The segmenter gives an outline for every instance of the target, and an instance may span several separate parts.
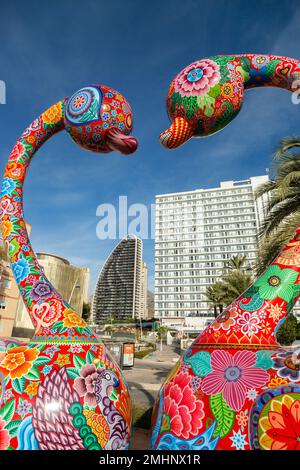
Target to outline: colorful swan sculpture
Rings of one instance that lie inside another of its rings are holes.
[[[72,450],[125,449],[129,446],[131,422],[131,406],[128,390],[118,367],[108,355],[104,346],[83,320],[52,286],[39,265],[30,244],[23,216],[23,185],[27,169],[34,154],[50,137],[64,129],[69,133],[74,141],[84,148],[97,152],[106,153],[117,150],[125,154],[133,153],[137,147],[137,140],[129,135],[132,129],[132,113],[129,105],[122,95],[111,88],[101,85],[93,85],[81,89],[69,98],[60,101],[48,109],[25,130],[14,147],[7,164],[2,185],[1,204],[1,220],[4,243],[21,294],[35,328],[35,335],[29,343],[19,343],[12,339],[0,339],[0,450],[11,449]]]
[[[205,330],[185,353],[161,389],[153,415],[152,448],[157,449],[221,449],[242,450],[246,449],[300,450],[300,350],[281,347],[276,340],[276,332],[300,295],[300,226],[294,236],[268,268],[245,293],[238,298],[214,321]],[[242,54],[238,55],[209,57],[193,63],[180,72],[171,83],[167,99],[167,109],[173,124],[160,136],[161,143],[168,148],[178,147],[192,137],[206,136],[217,132],[229,123],[240,111],[245,89],[260,86],[276,86],[292,91],[299,85],[300,61],[293,59],[271,55]]]

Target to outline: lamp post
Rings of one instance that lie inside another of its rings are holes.
[[[73,285],[72,289],[68,302],[68,304],[70,304],[75,288],[80,288],[80,286],[81,285],[77,284],[78,280],[78,277],[77,277]]]

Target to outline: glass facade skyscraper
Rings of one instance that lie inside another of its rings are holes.
[[[112,319],[121,320],[144,317],[142,297],[143,293],[142,283],[143,279],[142,248],[142,240],[135,236],[126,236],[115,248],[107,259],[100,273],[95,290],[92,303],[92,315],[94,323],[98,323],[105,320],[109,321]]]

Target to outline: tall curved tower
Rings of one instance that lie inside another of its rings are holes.
[[[107,259],[100,273],[96,286],[92,304],[92,316],[95,323],[108,319],[115,319],[122,320],[132,318],[140,318],[141,314],[142,253],[142,240],[134,235],[128,235],[116,246]]]

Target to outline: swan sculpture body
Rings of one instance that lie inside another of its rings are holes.
[[[35,328],[34,336],[29,343],[21,343],[11,339],[0,339],[0,450],[12,449],[71,450],[125,449],[129,446],[131,422],[131,409],[129,393],[119,368],[110,357],[104,346],[86,323],[60,295],[45,276],[31,247],[23,216],[23,185],[27,169],[34,154],[50,137],[64,129],[69,133],[74,141],[84,148],[97,152],[106,153],[117,150],[125,154],[133,153],[137,147],[137,140],[129,135],[132,129],[132,112],[125,98],[113,89],[102,85],[92,85],[81,89],[69,98],[63,99],[47,110],[30,124],[18,140],[12,151],[7,164],[2,185],[1,202],[1,224],[6,251],[10,259],[14,275],[24,302]]]
[[[208,449],[247,450],[251,449],[278,450],[300,450],[300,350],[280,347],[276,339],[276,332],[300,295],[300,226],[293,237],[264,273],[216,319],[204,331],[184,354],[160,391],[153,416],[152,448],[157,449]],[[167,108],[172,124],[160,137],[161,143],[167,148],[176,148],[191,138],[210,135],[222,129],[237,115],[241,108],[245,89],[261,86],[276,86],[292,91],[299,87],[300,61],[293,59],[271,55],[242,54],[238,55],[209,57],[193,63],[180,72],[171,84],[167,99]]]

